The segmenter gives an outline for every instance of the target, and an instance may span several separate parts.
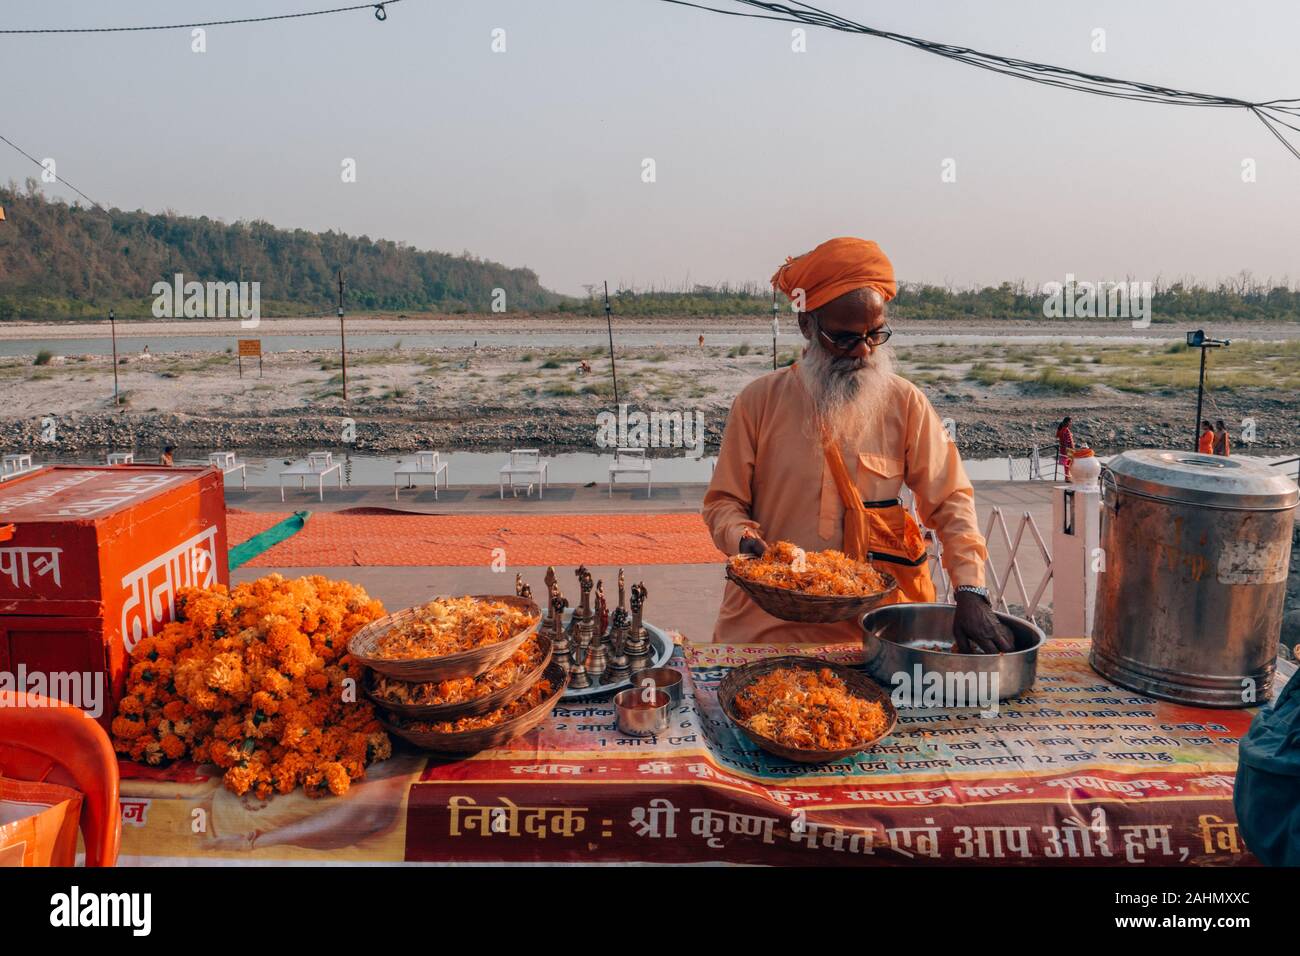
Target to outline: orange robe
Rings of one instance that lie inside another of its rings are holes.
[[[770,544],[785,539],[808,550],[842,549],[844,509],[819,440],[805,424],[813,419],[813,402],[792,366],[755,379],[735,400],[728,419],[714,475],[704,498],[703,515],[716,545],[729,556],[738,553],[742,531],[752,527]],[[957,450],[925,395],[912,382],[893,376],[879,429],[858,439],[856,461],[846,449],[844,457],[864,502],[897,498],[905,484],[915,494],[919,520],[936,531],[943,545],[943,564],[954,584],[983,585],[987,551],[977,523],[972,490]],[[800,624],[782,621],[761,610],[738,588],[728,581],[713,637],[714,642],[751,643],[854,641],[860,632],[854,620],[837,624]]]
[[[1213,453],[1214,435],[1216,434],[1211,430],[1207,430],[1200,434],[1198,442],[1198,453],[1209,455]]]

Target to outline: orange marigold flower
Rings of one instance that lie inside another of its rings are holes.
[[[185,710],[186,706],[184,702],[180,700],[172,700],[163,706],[163,713],[166,718],[172,721],[177,721],[181,719],[185,716]]]
[[[342,765],[336,762],[325,765],[324,772],[324,778],[330,792],[335,795],[341,795],[349,789],[350,779],[348,772]]]
[[[112,730],[115,736],[128,740],[138,737],[145,729],[144,721],[131,718],[127,716],[117,716],[111,723]]]

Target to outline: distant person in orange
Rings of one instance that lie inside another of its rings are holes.
[[[1058,426],[1056,434],[1058,462],[1064,469],[1064,480],[1069,483],[1072,459],[1072,453],[1075,448],[1075,440],[1072,433],[1072,420],[1071,416],[1066,416]]]
[[[1210,455],[1214,453],[1214,449],[1215,433],[1209,421],[1204,419],[1201,423],[1201,432],[1198,441],[1198,453]]]
[[[705,339],[703,335],[704,334],[700,334],[698,338],[698,343],[701,348],[704,346]]]
[[[1224,420],[1221,419],[1216,421],[1213,445],[1213,454],[1225,457],[1230,456],[1230,442],[1229,435]]]
[[[954,442],[921,389],[895,374],[885,305],[897,292],[892,264],[875,242],[839,237],[789,261],[773,277],[773,284],[791,298],[806,345],[800,362],[763,375],[744,388],[731,408],[712,480],[704,498],[703,515],[716,545],[726,554],[764,554],[768,544],[786,540],[808,551],[840,550],[855,558],[869,560],[898,579],[902,601],[935,601],[924,537],[899,497],[905,485],[913,492],[920,521],[936,532],[943,546],[942,561],[956,589],[953,637],[962,651],[993,653],[1012,649],[1010,634],[995,616],[984,587],[987,547],[978,527],[972,489]],[[832,624],[794,624],[767,615],[739,587],[728,582],[712,640],[731,643],[858,641],[862,633],[854,620]]]
[[[160,465],[169,467],[174,465],[174,446],[167,446],[164,449],[160,457]]]

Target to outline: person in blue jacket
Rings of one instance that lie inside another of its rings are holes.
[[[1257,714],[1241,743],[1234,793],[1234,806],[1242,836],[1247,846],[1262,863],[1271,866],[1300,866],[1300,676],[1299,672],[1289,680],[1274,702]]]

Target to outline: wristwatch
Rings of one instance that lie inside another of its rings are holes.
[[[985,602],[991,604],[988,588],[971,585],[960,585],[955,588],[955,592],[964,592],[973,593],[983,598]]]

